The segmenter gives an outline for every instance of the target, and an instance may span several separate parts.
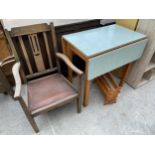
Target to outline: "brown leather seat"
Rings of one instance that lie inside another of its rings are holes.
[[[61,74],[54,74],[52,75],[51,75],[38,79],[28,82],[28,103],[29,103],[28,107],[31,112],[38,109],[49,105],[54,106],[57,104],[57,101],[61,101],[66,99],[71,96],[73,96],[73,97],[77,96],[77,93],[72,86],[69,85]]]

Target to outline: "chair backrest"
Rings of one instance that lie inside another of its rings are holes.
[[[27,79],[35,78],[54,71],[57,71],[59,66],[58,63],[56,56],[57,48],[56,38],[53,23],[49,25],[44,23],[45,24],[39,24],[27,26],[22,27],[12,28],[10,32],[9,33],[6,29],[6,34],[8,41],[17,61],[20,61],[21,65],[23,69]]]

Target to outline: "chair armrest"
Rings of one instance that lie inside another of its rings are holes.
[[[17,99],[21,96],[21,85],[22,87],[20,73],[19,74],[20,71],[20,63],[18,62],[16,63],[15,63],[12,69],[13,74],[15,81],[15,91],[14,98]]]
[[[0,66],[2,67],[6,64],[10,62],[16,61],[15,60],[14,56],[10,56],[8,57],[7,57],[0,61]]]
[[[66,55],[60,53],[56,53],[56,56],[65,62],[67,66],[73,70],[73,71],[79,75],[82,75],[84,73],[74,65],[73,64]]]

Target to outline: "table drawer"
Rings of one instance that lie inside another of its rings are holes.
[[[89,63],[88,72],[88,80],[91,80],[97,77],[113,70],[118,68],[122,66],[138,59],[141,57],[144,50],[145,46],[147,42],[147,39],[140,41],[136,43],[131,44],[121,48],[103,54],[90,59],[88,65]]]

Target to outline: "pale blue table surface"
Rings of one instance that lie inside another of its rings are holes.
[[[111,25],[84,31],[76,33],[73,33],[68,35],[64,35],[63,38],[73,45],[75,47],[81,52],[85,55],[89,57],[95,54],[98,54],[105,51],[124,45],[137,40],[145,38],[146,36],[142,34],[123,27],[115,24]]]

